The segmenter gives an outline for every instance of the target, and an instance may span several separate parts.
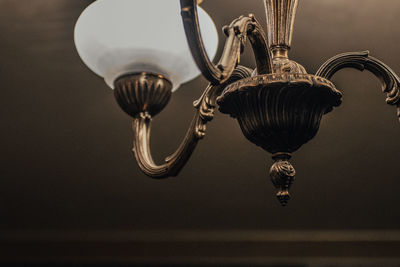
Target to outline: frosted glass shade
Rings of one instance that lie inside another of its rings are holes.
[[[166,76],[172,82],[174,91],[183,83],[195,78],[200,73],[191,55],[187,42],[180,14],[180,7],[179,0],[97,0],[87,7],[80,16],[75,26],[74,39],[77,50],[84,63],[94,72],[105,79],[106,83],[113,89],[115,79],[125,74],[139,72],[152,72]],[[206,51],[212,59],[215,55],[218,44],[218,35],[214,23],[207,13],[200,7],[198,7],[199,20]]]

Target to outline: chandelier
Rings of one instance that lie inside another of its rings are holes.
[[[270,177],[277,190],[276,196],[282,205],[286,205],[290,198],[289,189],[295,178],[295,169],[289,161],[292,154],[316,135],[322,116],[341,104],[342,94],[329,79],[342,68],[352,68],[371,71],[382,83],[382,91],[387,94],[386,103],[397,107],[397,114],[400,118],[400,79],[389,67],[379,60],[370,56],[368,51],[342,53],[324,62],[314,75],[308,74],[303,66],[289,58],[294,22],[298,0],[264,0],[267,20],[266,34],[253,14],[239,17],[223,28],[226,40],[221,58],[213,63],[218,43],[218,35],[212,20],[199,5],[200,1],[192,0],[172,0],[97,0],[87,7],[80,16],[75,27],[75,42],[77,50],[84,63],[94,72],[104,78],[107,85],[114,89],[115,98],[120,107],[133,118],[134,145],[133,151],[140,169],[148,176],[159,179],[178,175],[199,142],[206,135],[206,124],[212,120],[217,106],[219,111],[237,119],[244,136],[251,142],[272,154],[273,164],[270,170]],[[203,93],[193,104],[196,111],[184,139],[176,151],[161,164],[155,164],[150,151],[150,138],[152,118],[162,111],[170,99],[172,94],[180,85],[198,76],[200,72],[209,82]],[[239,65],[241,53],[249,40],[255,58],[256,66],[255,70]]]

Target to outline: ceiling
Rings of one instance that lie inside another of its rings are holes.
[[[292,199],[287,207],[281,207],[274,195],[274,189],[268,177],[268,170],[272,162],[270,155],[246,140],[235,120],[218,112],[208,127],[207,134],[179,176],[164,180],[154,180],[141,173],[131,152],[132,140],[131,119],[120,110],[113,97],[113,93],[102,80],[86,68],[75,51],[73,40],[73,27],[80,13],[92,1],[86,0],[0,0],[0,77],[1,81],[0,116],[1,127],[0,194],[0,231],[24,231],[105,230],[109,231],[154,230],[287,230],[400,230],[400,184],[399,180],[400,128],[395,109],[385,104],[385,96],[381,94],[379,81],[370,73],[344,69],[332,79],[344,95],[343,104],[324,117],[318,135],[294,154],[293,163],[297,171],[296,181],[292,187]],[[301,0],[297,13],[291,58],[302,64],[310,73],[314,73],[325,60],[341,52],[367,50],[400,73],[400,23],[398,19],[399,1],[385,0]],[[198,98],[207,84],[204,78],[200,77],[182,86],[175,94],[166,109],[154,119],[152,146],[156,160],[161,160],[179,145],[193,114],[192,101]],[[205,0],[202,5],[214,20],[218,29],[240,15],[252,13],[265,25],[263,1],[254,0]],[[247,48],[240,64],[255,67],[251,52]],[[220,33],[220,56],[225,37]]]

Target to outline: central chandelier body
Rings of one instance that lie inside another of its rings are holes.
[[[323,64],[315,75],[307,73],[304,67],[289,58],[294,21],[299,0],[264,0],[267,18],[267,35],[253,15],[239,17],[222,29],[227,38],[222,55],[217,64],[212,63],[206,51],[209,45],[204,45],[199,23],[197,0],[180,0],[183,24],[190,51],[197,66],[203,75],[210,83],[200,98],[194,102],[196,113],[183,141],[175,153],[165,159],[163,164],[156,164],[152,158],[150,150],[150,130],[152,118],[163,109],[170,99],[172,90],[176,86],[166,70],[161,74],[157,68],[147,68],[137,71],[137,65],[125,64],[136,68],[121,72],[112,79],[116,99],[121,108],[133,118],[134,142],[134,153],[140,167],[144,173],[154,178],[163,178],[177,175],[189,158],[196,146],[198,141],[204,137],[207,123],[212,120],[217,104],[222,113],[228,114],[237,120],[243,133],[248,140],[272,154],[274,162],[270,170],[271,179],[277,190],[277,196],[282,205],[286,205],[290,198],[289,189],[295,178],[295,170],[289,161],[293,153],[317,134],[322,116],[341,104],[342,95],[329,80],[339,70],[346,67],[372,71],[383,83],[382,91],[387,93],[386,103],[399,107],[400,103],[399,78],[390,68],[380,61],[370,56],[368,52],[353,52],[341,54],[330,59]],[[256,70],[239,65],[240,56],[248,39],[251,43],[256,63]],[[88,65],[82,47],[76,39],[85,38],[76,34],[75,39],[82,58]],[[85,21],[85,11],[77,23],[76,33],[80,31],[79,21]],[[110,3],[130,0],[97,0]],[[209,41],[206,35],[203,40]]]

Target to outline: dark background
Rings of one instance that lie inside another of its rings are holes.
[[[385,95],[380,92],[380,83],[371,73],[344,69],[331,80],[344,93],[343,104],[323,118],[320,130],[316,137],[294,154],[293,163],[297,171],[296,181],[291,190],[293,198],[287,207],[280,207],[268,176],[268,170],[272,162],[270,155],[246,140],[242,134],[236,121],[218,112],[208,127],[207,134],[179,176],[164,180],[153,180],[141,173],[131,152],[132,142],[131,120],[117,105],[109,88],[80,61],[73,42],[73,29],[78,16],[92,0],[0,0],[0,73],[1,87],[0,110],[0,229],[1,237],[8,242],[35,242],[36,238],[64,240],[73,236],[77,242],[85,235],[95,239],[100,235],[105,240],[119,237],[146,240],[148,233],[159,233],[161,237],[192,234],[191,242],[205,235],[218,240],[215,233],[228,233],[223,238],[234,239],[239,235],[246,240],[246,232],[269,239],[269,233],[287,235],[286,242],[298,234],[304,242],[310,239],[308,233],[323,233],[326,241],[346,233],[345,239],[360,241],[353,234],[362,232],[362,239],[369,239],[400,241],[400,184],[399,180],[400,128],[395,109],[385,104]],[[398,19],[400,2],[389,0],[302,0],[299,5],[290,57],[304,66],[309,73],[314,73],[325,60],[341,52],[367,50],[400,73],[400,23]],[[156,160],[161,160],[179,145],[193,114],[192,101],[198,98],[208,83],[200,76],[177,90],[166,109],[154,119],[152,146]],[[261,23],[265,25],[263,0],[205,0],[202,6],[213,18],[220,34],[219,56],[225,40],[220,28],[242,14],[254,13]],[[254,67],[251,49],[247,47],[241,65]],[[389,244],[387,250],[395,248]]]

